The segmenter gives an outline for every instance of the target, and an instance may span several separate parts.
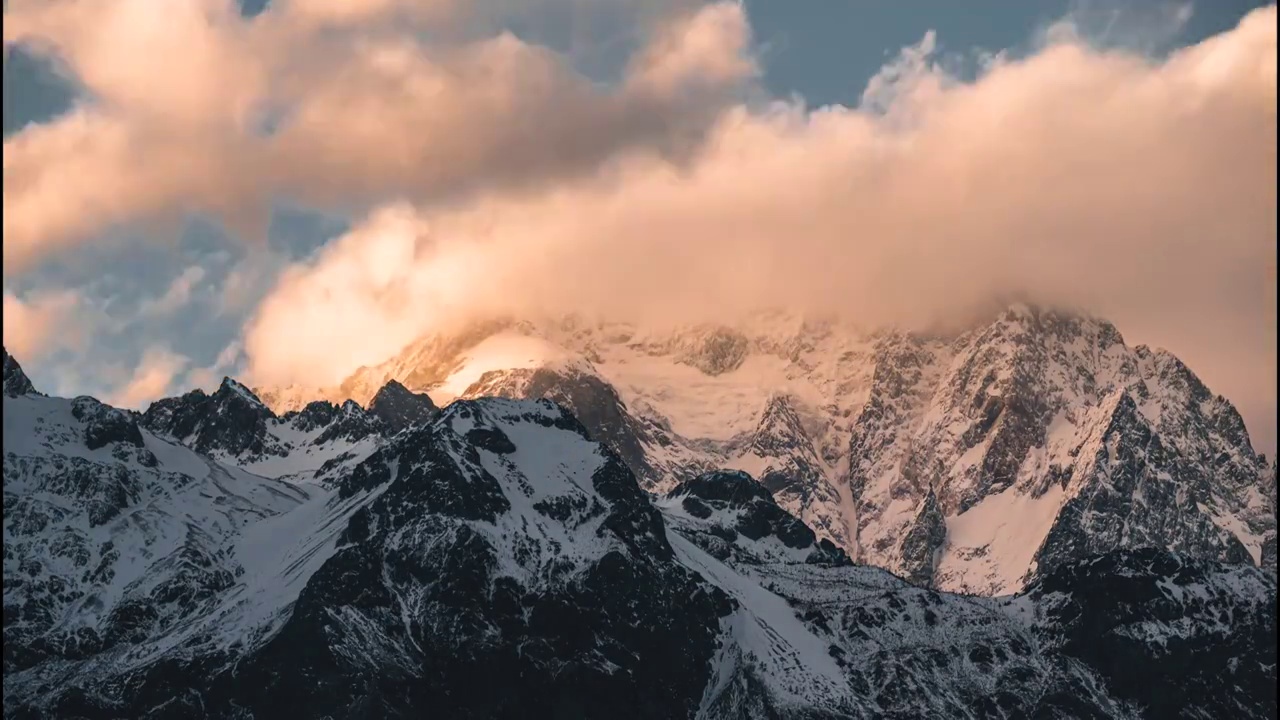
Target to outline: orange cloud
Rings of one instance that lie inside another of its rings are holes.
[[[1253,428],[1263,426],[1275,407],[1275,350],[1274,277],[1276,230],[1276,10],[1271,8],[1248,15],[1236,29],[1156,62],[1118,51],[1099,52],[1077,42],[1058,42],[1023,60],[994,62],[975,82],[963,83],[917,57],[881,83],[881,107],[807,109],[788,103],[725,111],[685,163],[642,152],[624,156],[587,176],[553,178],[524,193],[495,188],[445,208],[390,208],[286,274],[246,332],[246,352],[260,381],[329,383],[361,364],[376,362],[428,329],[469,315],[573,311],[669,322],[723,318],[761,306],[781,306],[917,327],[984,302],[996,293],[1021,292],[1043,302],[1082,306],[1116,320],[1130,341],[1165,345],[1241,405]]]
[[[574,71],[560,56],[506,34],[480,41],[423,43],[414,32],[419,24],[387,25],[388,17],[449,18],[448,3],[413,4],[392,0],[364,0],[350,5],[314,0],[273,4],[255,19],[244,19],[231,0],[187,0],[156,5],[142,0],[17,0],[5,8],[5,43],[23,43],[56,57],[93,97],[65,117],[21,131],[4,142],[5,273],[19,272],[42,255],[68,248],[106,226],[196,211],[216,214],[245,235],[262,231],[269,200],[280,197],[356,209],[393,198],[436,202],[491,186],[519,186],[588,171],[618,153],[644,147],[674,154],[695,140],[754,67],[745,54],[749,33],[739,5],[714,4],[657,27],[654,42],[672,51],[664,66],[646,59],[615,89],[602,88]]]
[[[924,326],[1008,292],[1088,309],[1116,320],[1130,341],[1166,345],[1240,406],[1256,435],[1275,437],[1276,8],[1254,11],[1237,28],[1158,61],[1118,50],[1099,51],[1057,26],[1043,49],[1024,59],[991,58],[976,81],[963,82],[944,71],[930,34],[871,81],[861,107],[809,109],[794,101],[759,105],[749,27],[741,3],[668,4],[618,81],[606,87],[577,73],[564,57],[506,34],[480,39],[460,32],[467,12],[452,2],[281,0],[253,19],[242,18],[232,0],[14,0],[5,6],[5,43],[21,42],[53,55],[93,99],[50,124],[29,127],[4,141],[5,273],[80,243],[108,225],[203,210],[247,233],[260,228],[266,203],[278,197],[369,214],[364,224],[286,272],[244,332],[244,348],[256,382],[328,384],[361,364],[380,361],[422,332],[475,316],[575,311],[669,323],[726,318],[763,305],[854,316],[869,324]]]
[[[148,348],[132,375],[125,384],[110,395],[107,401],[117,407],[138,408],[162,397],[169,391],[175,377],[187,367],[189,360],[162,347]]]
[[[39,359],[49,351],[76,341],[79,337],[74,326],[74,313],[80,299],[76,294],[68,291],[37,294],[25,300],[5,291],[3,298],[3,342],[6,349],[21,362],[30,362]]]

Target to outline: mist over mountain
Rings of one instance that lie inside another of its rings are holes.
[[[991,6],[647,0],[499,2],[442,0],[6,0],[3,275],[4,720],[505,718],[751,720],[1276,718],[1277,7],[1254,2],[1062,2]]]
[[[425,336],[382,364],[360,369],[336,388],[261,388],[264,400],[281,411],[314,399],[366,402],[389,379],[442,399],[490,396],[549,398],[565,406],[630,466],[647,490],[662,493],[687,474],[723,467],[745,469],[771,490],[778,502],[858,560],[887,568],[924,584],[951,590],[989,594],[1013,592],[1061,558],[1126,546],[1194,547],[1207,556],[1275,568],[1274,462],[1255,453],[1242,418],[1229,401],[1211,392],[1179,359],[1165,351],[1127,345],[1115,325],[1097,317],[1017,303],[975,322],[925,333],[879,330],[781,312],[759,313],[735,325],[702,325],[669,331],[575,317],[478,323],[457,332]]]

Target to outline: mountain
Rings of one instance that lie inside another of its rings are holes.
[[[719,471],[686,476],[660,495],[647,494],[627,464],[563,407],[549,401],[487,398],[454,402],[428,422],[385,435],[366,456],[324,482],[289,482],[262,477],[157,434],[137,416],[85,398],[47,398],[29,392],[4,397],[5,717],[341,718],[452,717],[710,718],[1275,717],[1275,579],[1257,568],[1159,550],[1122,551],[1066,560],[1013,597],[987,598],[956,595],[914,585],[881,569],[854,564],[841,549],[779,506],[770,490],[743,472]],[[203,437],[217,458],[242,447],[252,462],[301,417],[264,415],[233,384],[213,405],[195,395],[152,419],[193,444]],[[341,408],[314,413],[314,421],[335,429],[352,417]],[[224,425],[228,403],[241,404],[242,429]],[[214,409],[202,419],[177,421],[197,406]]]
[[[136,416],[83,396],[72,400],[40,396],[29,390],[4,397],[4,663],[7,690],[9,672],[64,662],[89,660],[111,649],[179,627],[221,591],[234,587],[239,570],[227,545],[252,523],[298,507],[312,496],[306,488],[254,476],[156,436],[139,426]]]
[[[665,494],[682,478],[719,467],[744,470],[763,480],[780,505],[863,563],[877,565],[928,587],[986,595],[1013,593],[1065,560],[1114,548],[1166,547],[1192,556],[1253,564],[1276,571],[1275,466],[1254,452],[1242,419],[1229,401],[1210,392],[1188,367],[1166,351],[1127,345],[1111,322],[1079,314],[1017,303],[959,333],[932,334],[862,329],[848,323],[765,312],[733,326],[700,326],[660,332],[626,324],[570,319],[480,322],[462,332],[424,337],[382,365],[360,369],[337,388],[275,392],[283,409],[307,396],[363,402],[390,379],[445,401],[489,395],[552,399],[571,409],[589,430],[623,459],[650,493]]]

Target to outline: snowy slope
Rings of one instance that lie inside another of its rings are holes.
[[[359,401],[389,379],[444,397],[548,397],[570,408],[593,433],[622,457],[651,492],[664,493],[691,475],[714,468],[742,469],[763,480],[783,506],[858,558],[923,584],[981,594],[1013,593],[1038,571],[1070,557],[1115,547],[1164,547],[1203,556],[1275,567],[1274,470],[1252,450],[1242,420],[1228,401],[1209,392],[1190,370],[1167,352],[1127,346],[1114,326],[1100,319],[1016,304],[965,332],[947,337],[861,329],[847,323],[766,313],[734,326],[702,326],[662,332],[577,318],[480,323],[459,334],[426,337],[382,365],[360,370],[339,388],[311,393],[338,402],[349,394]],[[1016,512],[1017,521],[991,521]]]
[[[5,613],[6,673],[44,663],[46,667],[106,651],[145,635],[165,632],[199,614],[215,595],[232,585],[239,569],[226,544],[257,521],[290,511],[310,499],[308,490],[231,468],[139,429],[135,416],[84,397],[71,400],[27,394],[4,399],[4,467]]]

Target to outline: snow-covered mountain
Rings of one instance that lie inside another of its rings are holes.
[[[403,426],[355,432],[357,410],[331,406],[278,417],[232,380],[212,395],[191,394],[137,416],[85,398],[69,400],[39,396],[7,357],[4,414],[5,717],[352,718],[466,717],[699,718],[1275,717],[1275,578],[1248,563],[1230,564],[1152,548],[1065,559],[1015,597],[987,598],[940,593],[850,560],[836,545],[778,506],[770,490],[742,472],[692,473],[659,495],[646,494],[628,464],[563,407],[546,400],[466,399]],[[235,467],[294,456],[329,432],[353,446],[374,438],[370,452],[318,480],[288,467],[284,481]],[[278,455],[275,448],[298,436],[311,439]],[[791,424],[780,409],[770,426]]]
[[[1126,345],[1113,324],[1095,318],[1018,304],[965,331],[946,335],[863,330],[846,323],[765,313],[734,326],[703,326],[667,332],[579,319],[479,323],[462,332],[423,338],[380,366],[361,369],[336,388],[262,391],[268,403],[284,412],[314,397],[364,402],[391,379],[443,401],[490,395],[551,398],[565,406],[631,467],[647,490],[661,494],[689,475],[716,468],[743,469],[764,482],[781,505],[858,559],[932,587],[981,594],[1011,593],[1066,559],[1115,548],[1164,547],[1199,556],[1276,568],[1275,464],[1255,454],[1238,411],[1224,398],[1212,394],[1186,366],[1168,352]]]
[[[241,570],[234,557],[233,543],[249,525],[304,505],[315,493],[305,487],[256,476],[157,436],[139,426],[137,417],[84,396],[70,400],[36,394],[18,364],[6,355],[6,387],[3,412],[4,488],[4,629],[6,688],[10,669],[42,666],[70,659],[92,659],[109,648],[147,637],[158,637],[198,616],[209,600],[235,585]]]

